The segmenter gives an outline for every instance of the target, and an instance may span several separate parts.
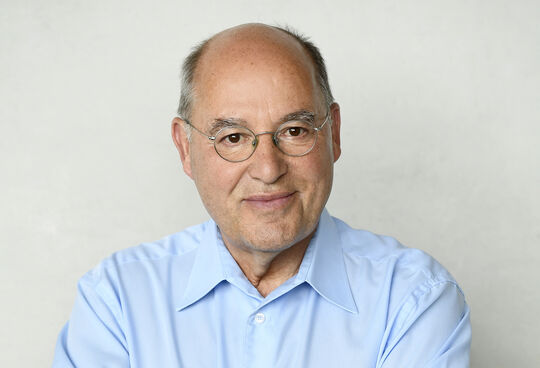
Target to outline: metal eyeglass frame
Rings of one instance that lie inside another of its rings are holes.
[[[277,135],[280,130],[281,126],[290,122],[290,121],[283,122],[276,131],[266,131],[256,134],[250,129],[244,126],[241,127],[250,132],[255,138],[252,143],[254,147],[251,153],[246,158],[239,160],[231,160],[226,158],[221,155],[217,149],[216,144],[216,138],[220,133],[224,129],[231,128],[229,127],[224,127],[219,130],[215,135],[211,136],[205,133],[196,127],[187,119],[180,117],[183,121],[198,132],[206,137],[213,143],[214,149],[219,156],[223,159],[229,162],[240,162],[244,161],[248,159],[252,156],[256,149],[259,141],[258,137],[261,135],[272,134],[272,141],[277,148],[284,154],[288,156],[295,157],[299,157],[304,156],[311,152],[315,146],[318,138],[318,133],[324,126],[328,122],[330,115],[330,110],[328,110],[325,119],[322,124],[318,127],[313,126],[315,138],[311,147],[304,153],[296,155],[287,153],[283,151],[279,145],[279,141]]]

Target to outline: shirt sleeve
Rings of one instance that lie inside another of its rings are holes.
[[[79,368],[114,367],[129,367],[129,357],[124,334],[122,330],[122,324],[120,304],[111,289],[106,287],[101,283],[93,283],[88,274],[79,281],[77,297],[70,319],[61,331],[57,343],[52,368],[60,368],[75,367]]]
[[[464,368],[469,367],[469,354],[471,337],[470,314],[462,292],[454,282],[449,281],[429,282],[416,289],[405,301],[388,329],[386,343],[381,348],[377,368]]]

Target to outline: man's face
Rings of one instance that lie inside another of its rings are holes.
[[[331,191],[334,161],[339,157],[339,108],[337,104],[327,107],[316,83],[312,63],[298,45],[268,44],[263,41],[238,40],[225,45],[212,45],[200,61],[195,78],[196,96],[190,121],[199,129],[210,135],[215,133],[212,128],[216,119],[233,119],[245,121],[245,125],[254,132],[275,131],[286,115],[303,109],[315,113],[315,126],[321,125],[328,111],[333,122],[325,125],[319,133],[316,145],[310,153],[301,157],[286,156],[273,144],[271,135],[262,135],[254,153],[247,161],[233,163],[226,161],[217,154],[209,139],[193,130],[190,143],[186,138],[178,120],[173,135],[181,154],[185,171],[194,181],[205,207],[218,226],[228,246],[236,246],[248,251],[265,251],[276,252],[286,249],[306,238],[315,230],[318,219]]]

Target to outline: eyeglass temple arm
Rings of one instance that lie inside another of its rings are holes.
[[[318,127],[314,127],[314,130],[318,132],[319,131],[321,130],[328,121],[330,117],[330,110],[327,114],[325,119],[323,123]]]
[[[215,141],[216,137],[214,136],[207,135],[207,134],[200,130],[196,127],[187,119],[180,117],[184,122],[201,134],[207,137],[209,140],[214,141]]]

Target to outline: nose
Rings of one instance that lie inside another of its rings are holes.
[[[277,182],[287,171],[288,167],[283,153],[279,149],[274,141],[273,132],[264,132],[257,134],[257,145],[255,151],[250,159],[248,172],[251,177],[267,184],[271,184]]]

